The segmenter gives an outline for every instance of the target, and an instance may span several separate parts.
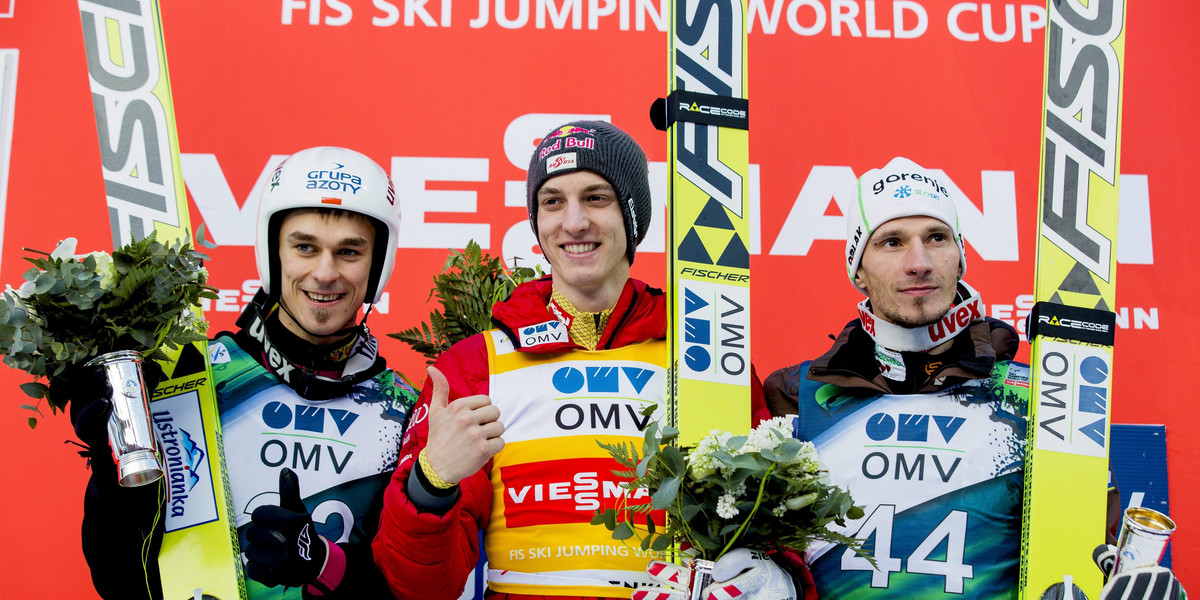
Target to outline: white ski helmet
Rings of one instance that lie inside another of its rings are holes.
[[[264,291],[268,294],[278,294],[280,286],[279,231],[283,218],[289,211],[300,208],[331,209],[356,213],[366,216],[377,229],[365,299],[369,303],[377,303],[393,271],[398,240],[399,212],[392,183],[385,170],[370,158],[356,151],[337,147],[315,147],[302,150],[288,157],[276,168],[260,197],[255,248],[257,267]]]

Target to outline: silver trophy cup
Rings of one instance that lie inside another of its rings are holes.
[[[141,366],[143,359],[140,353],[133,351],[118,351],[101,355],[88,362],[86,366],[96,366],[102,369],[112,389],[109,399],[112,409],[108,424],[109,443],[118,467],[119,484],[126,487],[135,487],[155,482],[163,476],[163,471],[152,432],[147,393]]]
[[[1138,568],[1154,566],[1159,563],[1175,527],[1175,522],[1163,513],[1144,507],[1129,507],[1124,513],[1122,527],[1118,543],[1118,551],[1112,571],[1113,575]]]

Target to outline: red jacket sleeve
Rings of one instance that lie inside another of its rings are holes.
[[[751,364],[751,426],[756,427],[763,421],[772,418],[764,393],[763,385],[756,371],[755,365]]]
[[[468,576],[479,557],[479,532],[486,527],[491,509],[492,489],[484,469],[460,482],[458,501],[443,515],[419,512],[407,495],[407,480],[428,437],[428,410],[432,386],[426,382],[405,434],[396,471],[385,492],[379,531],[372,544],[375,561],[396,598],[454,599],[459,597]],[[486,346],[482,335],[476,335],[457,344],[438,358],[434,365],[448,378],[450,402],[466,396],[488,393],[488,371]]]

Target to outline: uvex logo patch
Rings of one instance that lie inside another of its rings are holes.
[[[874,336],[875,334],[875,318],[869,311],[859,307],[859,315],[864,329],[869,335]]]
[[[937,342],[952,336],[975,320],[983,318],[980,307],[980,301],[977,297],[953,309],[938,321],[928,327],[928,332],[931,340]]]

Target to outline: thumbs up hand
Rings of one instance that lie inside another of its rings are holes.
[[[326,540],[315,532],[311,516],[301,500],[297,475],[291,469],[285,468],[280,471],[279,482],[280,506],[266,505],[256,507],[251,516],[251,524],[246,532],[247,544],[244,554],[246,559],[246,575],[267,586],[299,587],[317,580],[325,564],[328,549]]]
[[[428,463],[435,473],[424,473],[430,481],[442,481],[448,484],[457,484],[483,467],[505,445],[502,436],[505,427],[499,420],[500,412],[487,395],[466,396],[449,402],[449,386],[445,377],[437,368],[430,366],[428,370],[428,381],[432,388],[429,410],[429,432],[425,452]]]

